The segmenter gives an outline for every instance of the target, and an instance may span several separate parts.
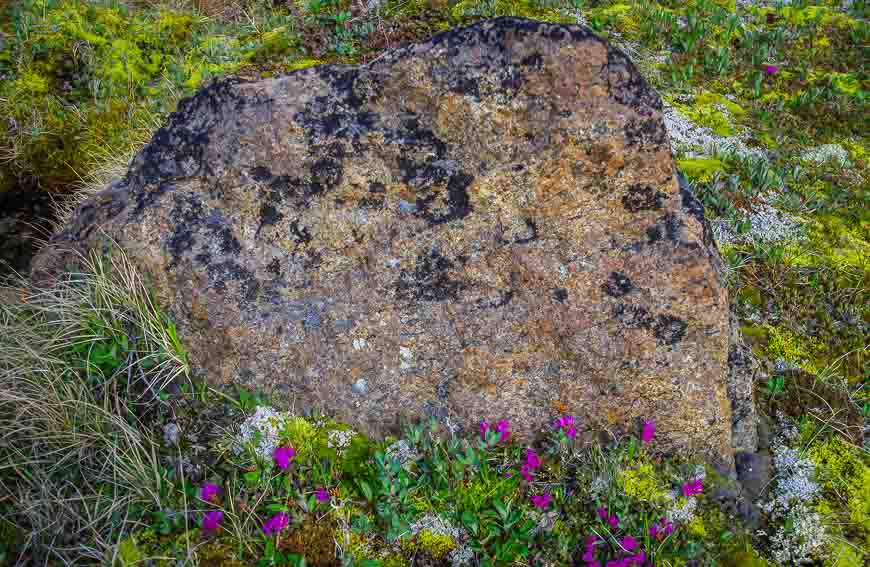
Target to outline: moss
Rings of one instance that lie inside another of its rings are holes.
[[[419,552],[434,560],[439,561],[445,559],[449,553],[456,548],[456,544],[451,537],[445,534],[440,534],[427,530],[422,530],[413,537],[409,538],[405,538],[401,540],[402,549],[408,552]]]
[[[664,489],[658,481],[654,467],[649,463],[642,463],[637,466],[619,471],[618,476],[625,494],[631,498],[637,500],[652,502],[658,502],[662,501],[667,497]]]
[[[824,351],[824,347],[815,339],[808,337],[803,337],[784,327],[776,327],[767,325],[768,339],[767,351],[770,358],[778,358],[803,369],[813,374],[819,374],[823,368],[818,364],[819,357]]]
[[[690,158],[688,159],[681,159],[677,160],[677,165],[682,172],[692,180],[706,182],[712,180],[714,173],[723,171],[724,167],[722,160],[711,158]]]

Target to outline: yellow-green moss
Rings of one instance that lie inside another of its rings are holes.
[[[427,530],[422,530],[413,537],[402,539],[401,542],[402,549],[407,552],[416,551],[424,554],[430,558],[437,561],[445,559],[449,553],[456,548],[456,544],[451,537],[445,534],[440,534]]]
[[[824,346],[814,338],[801,336],[784,327],[776,327],[768,325],[767,330],[768,342],[767,349],[769,358],[779,358],[814,374],[820,373],[823,368],[819,361],[819,357],[824,354]]]
[[[714,173],[722,171],[724,167],[721,160],[712,158],[692,158],[688,159],[681,159],[676,162],[680,170],[691,179],[704,182],[711,180]]]
[[[655,469],[650,463],[642,463],[637,466],[619,471],[618,477],[625,494],[631,498],[637,500],[653,502],[661,501],[666,497],[666,493],[657,478]]]

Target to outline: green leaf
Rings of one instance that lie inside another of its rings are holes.
[[[372,502],[374,495],[371,486],[365,480],[359,480],[359,487],[364,496],[367,501]]]

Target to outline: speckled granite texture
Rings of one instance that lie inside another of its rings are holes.
[[[177,324],[192,361],[210,381],[263,387],[297,398],[296,406],[323,409],[373,435],[391,431],[401,417],[437,416],[455,429],[475,429],[479,420],[510,419],[514,434],[525,440],[549,426],[560,411],[576,415],[582,432],[631,429],[638,417],[657,421],[657,449],[693,451],[732,463],[732,415],[727,386],[729,339],[728,299],[700,204],[678,183],[661,112],[663,104],[626,57],[584,28],[502,17],[442,34],[427,42],[394,51],[363,67],[321,66],[258,82],[216,82],[185,102],[134,161],[126,177],[83,206],[39,261],[38,270],[54,274],[68,257],[61,248],[95,247],[111,238],[146,272]]]

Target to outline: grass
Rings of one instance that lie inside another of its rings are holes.
[[[168,385],[184,377],[188,366],[172,329],[150,298],[142,280],[120,251],[109,258],[94,256],[82,260],[83,270],[46,287],[25,283],[2,290],[6,296],[18,299],[0,304],[0,456],[0,479],[22,530],[16,536],[24,553],[39,550],[34,557],[54,562],[79,557],[99,560],[118,543],[113,535],[138,519],[136,511],[160,505],[165,482],[155,442],[147,424],[154,419],[153,408]]]
[[[528,451],[493,433],[460,440],[427,424],[408,424],[403,439],[369,440],[324,416],[301,415],[260,393],[207,387],[190,381],[182,342],[122,250],[81,259],[79,270],[56,282],[8,284],[0,298],[0,563],[107,564],[302,565],[441,565],[457,557],[482,565],[582,564],[592,534],[596,561],[627,557],[625,536],[632,536],[657,565],[763,565],[811,560],[822,565],[864,565],[870,548],[870,461],[864,437],[870,410],[867,328],[870,322],[868,167],[866,47],[870,36],[866,1],[794,0],[739,7],[730,0],[441,1],[387,0],[372,10],[360,2],[317,0],[277,3],[208,0],[169,3],[17,0],[0,13],[0,190],[24,187],[69,196],[57,222],[62,224],[75,204],[122,175],[131,157],[181,99],[214,76],[265,77],[320,63],[366,63],[391,47],[484,17],[518,15],[553,21],[582,20],[631,54],[651,84],[695,133],[675,144],[676,160],[715,225],[737,320],[760,369],[757,397],[767,441],[759,451],[778,460],[774,476],[761,492],[756,518],[739,508],[733,482],[682,456],[662,456],[633,436],[607,439],[594,448],[575,447],[562,428],[533,447],[541,462],[529,482],[520,475]],[[286,471],[275,466],[273,447],[291,446],[298,451]],[[266,537],[261,526],[280,512],[287,514],[287,529]],[[241,427],[269,405],[275,407],[269,426]],[[201,524],[207,512],[223,512],[220,528],[205,534]],[[704,474],[702,494],[683,498],[682,486]],[[218,499],[204,502],[199,491],[207,481],[221,487]],[[825,145],[840,147],[834,160],[814,159]],[[650,526],[662,533],[670,517],[674,533],[650,538]],[[164,434],[169,424],[181,431],[177,445]],[[552,499],[541,508],[531,498],[547,495]]]

